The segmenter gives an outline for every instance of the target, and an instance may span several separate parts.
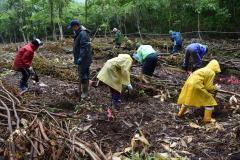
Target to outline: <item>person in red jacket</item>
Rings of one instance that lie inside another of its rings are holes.
[[[28,83],[27,83],[30,76],[33,71],[32,67],[32,62],[34,55],[34,51],[36,51],[42,44],[42,42],[38,39],[34,39],[33,41],[19,49],[16,56],[14,60],[13,67],[16,70],[22,73],[22,77],[20,81],[20,89],[23,91],[28,89]]]

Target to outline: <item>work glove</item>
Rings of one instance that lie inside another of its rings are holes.
[[[133,88],[131,84],[128,84],[127,86],[129,90],[133,90]]]
[[[75,61],[73,62],[77,65],[80,65],[82,61],[82,58],[80,58]]]
[[[34,75],[35,73],[35,72],[32,67],[27,68],[29,69],[31,75]]]
[[[33,69],[32,66],[31,68],[30,66],[29,69],[32,73]]]
[[[187,75],[190,76],[191,76],[192,72],[191,71],[187,71]]]
[[[221,85],[217,84],[215,84],[216,90],[220,90],[221,89]]]
[[[39,82],[39,78],[37,74],[33,69],[31,66],[30,69],[29,67],[31,79],[35,81],[35,82]]]

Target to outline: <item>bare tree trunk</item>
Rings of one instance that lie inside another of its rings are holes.
[[[52,32],[53,40],[56,40],[56,35],[55,26],[53,21],[54,15],[53,11],[54,7],[53,9],[54,5],[53,7],[54,3],[53,5],[53,0],[48,0],[50,8],[50,17]]]
[[[88,0],[85,0],[85,24],[87,24],[88,12]]]
[[[198,13],[198,35],[199,39],[202,39],[200,32],[201,32],[200,29],[200,13]]]
[[[16,31],[14,29],[14,41],[16,44],[17,39],[16,35]]]
[[[107,36],[107,27],[106,25],[104,32],[105,39]]]
[[[12,37],[10,32],[9,43],[12,43]]]
[[[124,28],[125,36],[127,34],[126,21],[126,13],[125,11],[124,18]]]
[[[141,41],[142,43],[143,41],[142,36],[139,23],[138,24],[138,31]]]
[[[20,31],[22,35],[24,43],[25,42],[26,43],[27,42],[25,33],[24,32],[23,28],[25,19],[24,14],[25,13],[23,13],[25,8],[24,7],[24,1],[22,0],[20,1],[20,5],[21,9],[16,12],[20,12],[17,14],[20,14],[19,22],[20,24]]]
[[[64,5],[64,2],[60,1],[58,5],[59,9],[58,7],[59,20],[58,24],[60,35],[59,39],[62,41],[64,39],[63,34],[62,19],[62,13]]]
[[[63,28],[61,24],[59,23],[58,23],[60,35],[60,40],[62,41],[64,39],[63,32]]]
[[[28,42],[27,41],[24,31],[21,29],[20,32],[21,32],[23,37],[24,43]]]
[[[135,13],[137,26],[138,31],[141,41],[142,43],[143,41],[140,27],[140,21],[138,13],[135,8]]]
[[[45,40],[47,43],[48,39],[48,35],[46,26],[44,30],[45,32]]]
[[[53,25],[53,40],[56,41],[57,40],[56,29],[55,25]]]
[[[30,34],[27,34],[27,40],[29,43],[30,39]],[[34,40],[36,38],[34,35]]]
[[[0,33],[0,37],[3,44],[5,44],[5,41],[2,35]]]
[[[143,41],[142,36],[140,28],[140,24],[139,11],[138,13],[139,8],[137,4],[139,4],[135,1],[137,0],[134,0],[135,7],[134,8],[134,12],[136,20],[136,23],[138,31],[141,41],[142,43]]]

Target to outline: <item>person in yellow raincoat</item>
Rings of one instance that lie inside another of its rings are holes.
[[[105,63],[103,67],[100,71],[97,77],[98,79],[110,87],[111,97],[113,105],[113,106],[118,107],[121,101],[120,100],[120,96],[122,91],[122,87],[123,85],[128,86],[129,91],[130,90],[134,89],[133,88],[130,82],[130,69],[132,65],[132,61],[133,61],[130,55],[126,54],[119,54],[118,57],[113,58],[109,60]]]
[[[199,69],[191,74],[190,76],[185,83],[182,89],[178,99],[178,104],[182,105],[178,114],[179,117],[182,117],[186,111],[188,106],[189,107],[197,107],[195,108],[205,107],[204,117],[203,121],[208,124],[211,120],[212,112],[217,104],[216,100],[215,100],[213,95],[214,91],[218,90],[222,87],[218,84],[214,85],[213,83],[216,73],[220,73],[221,71],[220,66],[217,60],[213,60],[209,62],[209,63],[206,67]]]

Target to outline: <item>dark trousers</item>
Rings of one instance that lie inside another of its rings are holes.
[[[184,60],[183,67],[186,71],[190,69],[189,68],[190,58],[191,58],[193,63],[192,66],[192,71],[194,71],[200,68],[201,68],[202,64],[202,60],[198,53],[194,51],[188,50],[187,50],[185,54],[185,58]]]
[[[149,76],[152,76],[155,69],[156,68],[158,59],[157,54],[153,53],[151,54],[149,54],[146,58],[143,63],[142,69],[142,73]]]
[[[121,46],[121,43],[115,43],[115,47],[118,48],[122,47]]]
[[[22,77],[20,81],[20,87],[21,89],[25,87],[27,88],[28,86],[28,80],[30,77],[31,73],[29,69],[27,68],[22,68],[18,69],[19,73],[20,71],[22,75]]]
[[[183,45],[174,45],[173,47],[172,54],[177,53],[181,50],[182,46]]]
[[[119,105],[120,101],[120,99],[121,93],[110,87],[108,88],[110,88],[111,98],[112,102],[114,106]]]
[[[89,65],[81,64],[82,65],[78,65],[78,75],[79,79],[83,84],[88,83],[90,74],[90,66]]]

